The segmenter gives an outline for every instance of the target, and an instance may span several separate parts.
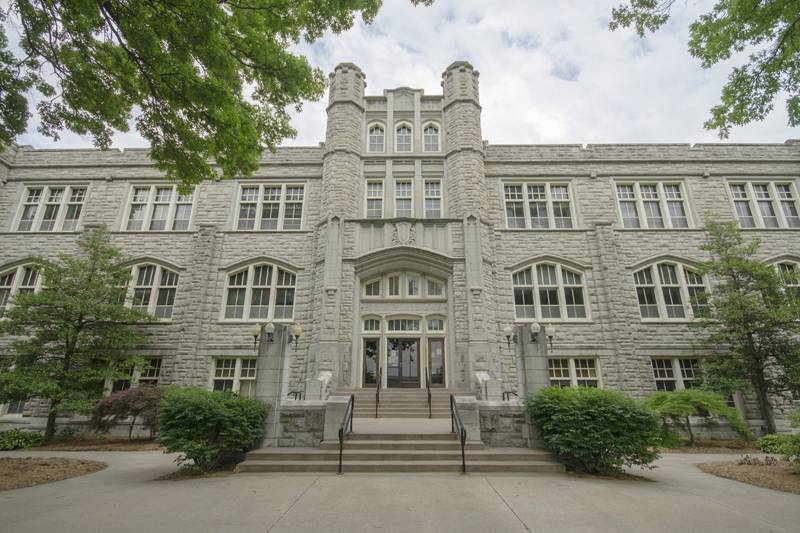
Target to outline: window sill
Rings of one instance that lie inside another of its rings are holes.
[[[403,217],[383,217],[379,218],[367,218],[347,219],[348,222],[380,224],[402,222],[419,222],[436,224],[434,223],[446,223],[463,222],[463,219],[449,218],[443,217],[439,218]]]
[[[628,232],[694,232],[703,232],[706,230],[702,228],[696,228],[692,227],[686,228],[631,228],[617,227],[615,228],[617,231]]]
[[[425,298],[421,297],[367,297],[366,296],[362,297],[362,302],[389,303],[405,302],[410,303],[442,303],[447,302],[447,298],[443,296],[437,297],[429,297]]]
[[[655,325],[664,324],[688,324],[698,322],[698,319],[691,319],[685,318],[687,319],[641,319],[641,324],[651,324]]]
[[[794,231],[800,231],[800,227],[790,227],[768,228],[764,227],[762,228],[757,227],[755,228],[743,228],[737,226],[740,230],[749,232],[752,231],[764,231],[771,232]]]
[[[44,231],[39,230],[37,231],[26,231],[15,230],[11,231],[5,232],[0,232],[0,234],[19,235],[27,235],[31,234],[42,235],[58,234],[67,235],[71,235],[83,233],[83,230],[76,230]]]

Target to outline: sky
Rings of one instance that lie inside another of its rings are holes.
[[[483,137],[493,144],[563,144],[680,142],[720,142],[716,134],[701,127],[718,98],[731,68],[747,60],[743,55],[707,70],[687,50],[689,24],[714,4],[703,0],[677,1],[669,24],[656,33],[641,39],[630,29],[612,32],[607,28],[612,8],[623,0],[492,1],[480,0],[437,0],[432,7],[414,7],[409,0],[386,0],[379,14],[370,26],[360,21],[344,34],[325,34],[318,42],[297,44],[293,49],[328,74],[340,61],[359,64],[367,78],[367,94],[382,94],[383,89],[404,86],[423,89],[428,94],[441,94],[441,73],[453,60],[468,60],[480,73]],[[765,121],[734,129],[727,142],[780,142],[800,136],[797,130],[788,126],[783,98]],[[298,132],[295,139],[286,139],[284,145],[315,145],[325,139],[325,99],[305,104],[301,113],[293,113],[293,125]],[[28,132],[18,138],[18,144],[30,144],[38,148],[92,147],[91,139],[66,132],[58,143],[36,133],[34,122]],[[146,142],[133,131],[115,135],[114,147],[146,147]]]

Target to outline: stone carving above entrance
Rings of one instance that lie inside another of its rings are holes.
[[[397,222],[393,224],[392,235],[392,245],[416,245],[415,225],[408,222]]]

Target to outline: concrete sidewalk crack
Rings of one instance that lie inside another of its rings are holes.
[[[294,507],[313,486],[321,478],[317,477],[294,499],[292,503],[266,531],[265,533],[268,533],[274,529],[278,524]]]
[[[517,519],[528,532],[533,532],[515,511],[489,480],[488,478],[484,477],[484,481],[489,485],[498,497],[505,505],[509,510]]]

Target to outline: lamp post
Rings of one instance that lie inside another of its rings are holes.
[[[551,324],[549,324],[545,326],[544,331],[546,337],[547,337],[551,351],[552,351],[553,345],[553,339],[555,332],[555,327]]]
[[[299,324],[293,324],[290,329],[291,333],[289,340],[290,344],[293,339],[294,341],[294,348],[297,349],[299,339],[302,334],[303,330],[302,326]]]
[[[502,329],[503,334],[507,341],[508,349],[510,350],[512,339],[516,342],[513,333],[513,326],[507,323]]]
[[[531,335],[531,341],[533,342],[537,342],[538,340],[538,335],[541,331],[541,327],[539,323],[537,322],[532,322],[529,327]]]
[[[257,350],[258,340],[261,334],[262,330],[266,335],[266,343],[268,344],[274,341],[274,336],[275,326],[272,322],[268,323],[254,324],[251,329],[251,334],[254,339],[254,351]]]

